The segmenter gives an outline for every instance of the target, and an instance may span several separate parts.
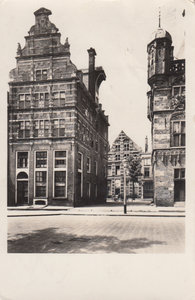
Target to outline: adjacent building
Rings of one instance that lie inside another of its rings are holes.
[[[107,78],[102,67],[95,67],[96,50],[92,48],[88,49],[89,61],[89,68],[79,71],[70,58],[70,46],[67,39],[61,44],[61,35],[55,25],[50,22],[49,17],[51,11],[42,7],[35,12],[35,24],[30,29],[25,39],[25,46],[18,45],[16,60],[16,68],[10,72],[10,77],[8,99],[8,205],[31,205],[35,203],[46,203],[52,205],[70,205],[75,206],[105,202],[107,190],[106,174],[108,143],[108,118],[105,114],[99,101],[98,92],[102,81]]]
[[[151,156],[151,152],[148,152],[148,139],[146,136],[145,143],[145,152],[141,153],[141,163],[142,169],[141,167],[142,179],[142,198],[145,199],[153,199],[153,176],[152,165]]]
[[[115,198],[119,198],[123,199],[124,193],[124,173],[125,161],[132,155],[141,155],[142,150],[139,146],[122,131],[121,131],[119,135],[115,140],[108,154],[107,182],[108,193],[108,197]],[[127,173],[126,178],[126,193],[127,197],[132,197],[133,191],[133,185]],[[135,195],[137,198],[141,198],[142,192],[141,177],[139,182],[135,184]]]
[[[152,140],[152,158],[154,181],[154,201],[156,205],[163,206],[173,206],[178,201],[185,201],[185,59],[174,59],[172,41],[171,35],[165,30],[161,28],[160,23],[158,28],[147,47],[148,57],[148,83],[150,87],[148,94],[148,117],[151,122]]]

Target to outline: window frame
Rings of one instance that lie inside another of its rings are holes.
[[[34,153],[34,198],[39,199],[44,198],[42,199],[48,198],[48,150],[36,150]],[[45,196],[37,196],[36,185],[36,172],[40,172],[38,171],[42,172],[46,172],[46,191]],[[38,153],[39,152],[45,152],[47,153],[46,166],[47,167],[36,167],[36,153]]]
[[[86,161],[87,172],[88,174],[91,173],[91,158],[87,156],[87,163]]]
[[[48,80],[48,73],[49,69],[45,68],[47,69],[36,69],[35,72],[35,81],[39,81]],[[40,74],[38,79],[38,77],[37,73],[39,72]],[[46,72],[46,77],[44,73]]]
[[[171,120],[171,140],[170,138],[171,145],[169,145],[173,148],[178,148],[185,147],[186,145],[186,125],[185,127],[186,123],[185,120],[181,119],[182,120],[177,119],[179,120]],[[174,132],[174,123],[179,123],[179,128],[178,132]],[[174,145],[176,144],[175,141],[175,137],[178,136],[178,145]],[[184,132],[182,132],[182,122],[184,125]],[[182,145],[182,141],[184,141],[184,145]]]
[[[174,85],[172,88],[172,97],[181,96],[185,96],[185,85]],[[175,89],[179,89],[179,93],[175,94],[174,90],[175,92]],[[182,89],[184,89],[184,93],[182,93]]]
[[[63,199],[67,198],[67,191],[68,173],[68,150],[56,149],[53,152],[53,197],[54,199],[58,199],[62,198]],[[56,196],[56,192],[55,187],[56,187],[55,180],[55,176],[56,172],[65,172],[65,179],[64,192],[64,196]],[[64,159],[65,161],[65,166],[63,167],[56,167],[56,159],[57,157],[57,160]],[[56,157],[56,152],[63,152],[67,153],[64,155],[66,156]]]

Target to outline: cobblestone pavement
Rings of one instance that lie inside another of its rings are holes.
[[[148,253],[183,253],[185,242],[184,238],[185,228],[185,218],[181,217],[158,217],[102,216],[82,216],[61,215],[55,216],[16,217],[8,218],[8,252],[11,253],[99,253],[139,253],[143,254]]]

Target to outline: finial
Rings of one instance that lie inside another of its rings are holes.
[[[161,28],[161,8],[159,6],[159,28]]]
[[[65,45],[64,43],[65,47],[67,47],[67,49],[70,45],[68,40],[68,36],[65,41]]]
[[[17,51],[17,55],[20,56],[21,56],[22,52],[21,46],[19,42],[18,44]]]

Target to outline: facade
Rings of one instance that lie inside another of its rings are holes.
[[[50,22],[49,17],[51,10],[41,8],[35,12],[35,25],[31,27],[25,39],[24,49],[18,44],[16,61],[18,66],[10,72],[8,102],[8,205],[31,205],[35,203],[47,203],[51,205],[69,205],[76,206],[104,202],[106,198],[106,174],[108,143],[108,119],[99,103],[98,93],[101,82],[107,78],[102,67],[95,67],[95,51],[92,47],[88,50],[89,58],[89,68],[79,71],[70,59],[70,46],[67,38],[65,43],[61,43],[61,35],[55,25]]]
[[[108,154],[108,160],[107,177],[108,197],[119,198],[123,199],[124,191],[124,162],[130,155],[134,155],[139,154],[142,152],[141,148],[136,145],[122,130],[119,135],[114,142]],[[127,197],[131,197],[133,193],[133,185],[127,173],[126,178],[126,193]],[[135,194],[137,198],[140,198],[142,193],[141,180],[137,183],[135,183]]]
[[[145,199],[153,199],[153,176],[151,158],[151,154],[152,153],[148,152],[148,140],[146,136],[145,151],[146,152],[141,153],[141,161],[142,169],[141,167],[142,179],[142,198]]]
[[[151,122],[152,140],[152,159],[154,179],[154,203],[159,206],[173,206],[176,201],[185,201],[185,59],[174,59],[172,41],[171,35],[166,31],[162,29],[159,24],[159,29],[155,32],[151,41],[147,46],[148,58],[148,83],[150,87],[148,94],[148,117]]]

